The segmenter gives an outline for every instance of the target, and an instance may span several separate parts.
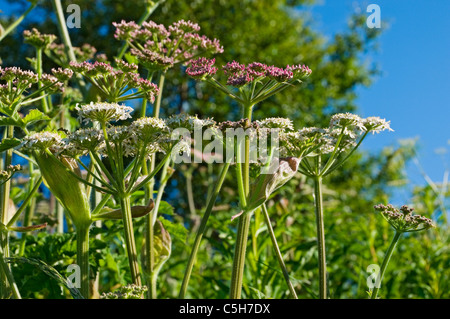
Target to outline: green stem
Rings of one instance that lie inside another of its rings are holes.
[[[51,0],[54,9],[57,17],[57,24],[59,31],[60,34],[66,50],[70,61],[76,61],[76,57],[73,49],[71,41],[66,24],[66,22],[60,0]]]
[[[89,252],[89,229],[90,225],[76,227],[77,247],[77,264],[80,268],[81,280],[81,289],[80,291],[84,298],[88,299],[89,297]]]
[[[167,173],[170,162],[170,160],[167,160],[164,165],[163,170],[161,176],[161,183],[159,187],[157,196],[154,207],[150,214],[151,225],[152,229],[150,233],[154,235],[154,226],[156,222],[159,208],[167,181],[171,176],[167,177]],[[156,286],[157,280],[159,272],[155,271],[155,267],[154,263],[155,261],[154,254],[154,250],[152,250],[148,261],[150,262],[148,270],[149,270],[150,279],[147,284],[149,285],[148,294],[149,299],[157,299]],[[153,236],[150,238],[153,248],[154,242]]]
[[[41,176],[29,192],[26,198],[20,207],[17,211],[8,222],[6,227],[10,227],[14,225],[14,224],[18,219],[22,213],[24,209],[25,209],[35,196],[34,196],[37,191],[42,183],[43,179]],[[32,223],[31,222],[29,224],[24,226],[28,226]]]
[[[68,31],[61,2],[61,0],[51,0],[53,8],[55,12],[57,19],[57,25],[62,41],[64,44],[66,53],[70,61],[77,61]],[[84,96],[87,94],[86,85],[81,76],[82,75],[78,74],[74,77],[82,92]]]
[[[162,97],[162,93],[164,85],[165,79],[165,71],[162,71],[160,75],[158,86],[159,90],[159,94],[158,94],[154,108],[153,115],[153,117],[158,118],[159,118],[160,109],[161,105]]]
[[[37,2],[33,3],[32,3],[30,7],[17,19],[10,25],[8,26],[0,36],[0,42],[11,32],[16,28],[31,11],[36,7],[37,3]]]
[[[36,51],[36,69],[38,76],[38,81],[39,79],[38,86],[40,90],[43,86],[43,85],[41,81],[42,73],[42,48],[38,48]],[[42,109],[45,114],[48,114],[49,110],[48,103],[47,105],[47,100],[45,97],[45,90],[40,93]]]
[[[21,296],[16,283],[14,279],[13,275],[9,266],[6,262],[5,257],[6,257],[3,251],[2,247],[0,247],[0,267],[1,269],[3,274],[5,274],[6,278],[7,279],[13,295],[15,299],[21,299]],[[7,283],[5,282],[0,282],[2,285],[1,289],[2,288],[3,292],[7,291],[7,288],[5,291],[6,286],[3,285]]]
[[[1,187],[1,205],[0,222],[4,225],[8,225],[10,192],[11,181],[9,178]],[[3,234],[0,239],[0,244],[3,251],[5,257],[9,257],[9,248],[8,237]],[[10,164],[11,166],[12,158],[12,149],[10,149],[5,152],[5,156],[3,164],[3,168],[5,171]],[[14,133],[14,126],[6,126],[4,133],[4,139],[11,137],[13,137]]]
[[[220,191],[224,181],[230,165],[230,162],[224,164],[223,168],[215,185],[212,193],[208,200],[206,209],[197,233],[185,272],[179,296],[180,299],[184,299],[186,295],[187,290],[190,278],[196,258],[200,245],[202,237],[206,229],[206,225],[213,208],[218,195]]]
[[[124,196],[120,198],[120,204],[122,211],[122,217],[124,226],[125,240],[126,245],[127,249],[127,253],[131,274],[132,282],[136,285],[141,286],[141,281],[139,268],[137,255],[137,251],[135,242],[131,211],[131,203],[130,196]]]
[[[237,237],[235,245],[235,251],[233,261],[233,265],[230,290],[230,299],[240,299],[241,295],[245,262],[246,250],[251,217],[253,212],[246,212],[239,217]],[[245,198],[249,196],[250,184],[250,139],[247,134],[245,137],[245,148],[244,161],[243,176],[242,178]],[[253,105],[244,105],[244,116],[247,120],[246,124],[246,128],[250,127],[252,118],[252,113]],[[245,207],[247,203],[241,203],[241,207]]]
[[[322,183],[322,176],[314,176],[314,189],[315,211],[316,216],[317,238],[318,247],[319,267],[319,295],[320,299],[327,299],[326,265],[325,244],[324,224],[323,215]]]
[[[148,269],[150,274],[153,273],[154,255],[153,257],[154,247],[154,230],[153,217],[152,213],[147,215],[145,220],[146,224],[145,249],[145,254],[147,262]],[[160,74],[159,83],[159,91],[153,111],[153,117],[159,118],[160,109],[162,97],[163,87],[165,79],[165,74],[164,72]],[[145,190],[145,201],[147,202],[153,198],[154,184],[154,180],[152,176],[149,184],[146,185]],[[156,155],[152,154],[150,161],[150,171],[153,172],[155,171],[155,167]],[[148,277],[147,285],[150,287],[153,287],[152,278]],[[147,169],[147,161],[143,161],[144,169],[144,173]],[[148,291],[150,297],[155,295],[151,288]]]
[[[396,232],[392,241],[385,256],[381,267],[380,272],[376,281],[376,284],[373,290],[371,295],[371,299],[377,299],[378,292],[385,273],[385,271],[390,260],[394,250],[400,238],[402,233],[400,232]]]
[[[278,262],[282,271],[284,277],[287,285],[291,294],[292,298],[297,299],[298,299],[296,292],[290,278],[280,250],[278,245],[274,231],[272,227],[269,215],[267,209],[266,204],[262,204],[262,210],[264,214],[265,221],[271,238],[272,244],[276,254]]]
[[[247,245],[250,222],[252,214],[251,212],[247,212],[242,215],[239,218],[237,237],[235,247],[235,251],[233,260],[232,277],[231,279],[230,296],[231,299],[240,299],[243,281],[243,276],[245,263],[246,249]]]

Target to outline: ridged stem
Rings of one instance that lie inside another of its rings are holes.
[[[325,241],[323,213],[322,183],[322,176],[314,176],[314,194],[315,208],[316,222],[317,236],[319,267],[319,295],[320,299],[327,299],[326,264],[325,245]]]
[[[133,284],[140,286],[142,285],[140,275],[138,260],[137,255],[137,251],[135,242],[133,225],[132,221],[131,206],[131,201],[129,196],[124,196],[120,198],[120,204],[122,211],[122,217],[124,228],[125,241],[127,250],[127,254],[130,268],[131,276]]]
[[[80,268],[81,282],[81,287],[80,291],[84,298],[89,299],[89,278],[90,280],[89,271],[89,225],[76,227],[77,249],[77,264]]]
[[[373,290],[371,295],[371,299],[376,299],[379,291],[379,288],[383,279],[387,266],[390,260],[394,250],[400,238],[402,233],[400,232],[396,232],[392,241],[387,251],[385,256],[381,267],[380,272],[376,281],[376,285]]]
[[[269,234],[271,238],[272,244],[276,254],[277,259],[288,287],[290,292],[293,299],[298,299],[296,292],[293,285],[291,281],[285,264],[279,247],[276,238],[273,228],[271,224],[270,218],[265,204],[262,205],[262,210],[264,215],[265,221]]]
[[[196,258],[200,245],[202,237],[206,229],[207,222],[211,213],[218,195],[220,191],[224,181],[230,165],[230,163],[225,163],[219,176],[218,180],[217,180],[212,193],[208,200],[207,206],[205,212],[198,230],[196,236],[190,256],[188,262],[182,284],[179,296],[180,300],[185,298],[189,282],[192,271]]]

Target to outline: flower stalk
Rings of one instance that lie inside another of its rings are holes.
[[[396,231],[394,236],[387,251],[383,260],[382,267],[381,265],[380,271],[376,280],[376,284],[371,294],[371,299],[377,299],[377,297],[380,287],[382,281],[384,277],[385,272],[393,253],[396,246],[402,234],[402,232],[401,232]]]
[[[200,246],[201,240],[203,236],[206,229],[207,222],[211,213],[218,195],[221,189],[230,165],[230,162],[225,163],[215,184],[213,191],[208,199],[206,209],[200,225],[196,235],[192,249],[184,275],[182,284],[179,295],[179,299],[183,299],[185,298],[190,279],[198,251]]]

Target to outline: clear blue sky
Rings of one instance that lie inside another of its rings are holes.
[[[365,150],[380,150],[383,146],[393,144],[399,139],[418,137],[420,149],[418,158],[428,175],[435,181],[442,181],[445,169],[449,167],[449,154],[437,157],[435,150],[441,148],[450,149],[450,60],[450,0],[381,0],[363,1],[341,0],[320,0],[310,10],[314,25],[331,38],[336,33],[345,29],[350,15],[357,10],[365,13],[368,5],[373,3],[380,6],[382,23],[387,23],[388,27],[382,26],[382,34],[379,40],[378,52],[370,52],[368,58],[379,66],[382,72],[371,87],[357,89],[361,116],[378,116],[391,120],[391,125],[395,132],[372,136],[362,144]],[[411,180],[415,183],[424,183],[419,171],[415,165],[411,165],[408,170]]]
[[[382,72],[370,88],[358,88],[358,103],[360,116],[379,116],[390,120],[395,132],[370,136],[363,144],[363,149],[377,151],[384,146],[394,144],[400,139],[419,137],[419,159],[425,170],[434,181],[440,181],[449,163],[449,154],[444,155],[444,159],[434,153],[436,149],[443,148],[450,150],[450,127],[449,123],[450,115],[449,105],[450,97],[450,37],[448,33],[450,29],[450,0],[376,0],[366,1],[344,0],[318,0],[317,4],[306,9],[310,12],[314,27],[331,38],[336,33],[346,29],[349,16],[356,10],[366,11],[367,6],[372,3],[380,5],[383,32],[379,40],[379,48],[377,52],[369,52],[368,59],[379,66]],[[424,183],[416,166],[411,165],[408,171],[413,183]],[[12,9],[4,0],[0,0],[0,8],[4,14],[9,14]]]

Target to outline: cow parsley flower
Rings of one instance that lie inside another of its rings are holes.
[[[330,122],[330,129],[339,128],[343,128],[343,127],[356,130],[362,132],[366,131],[362,118],[355,114],[349,113],[341,113],[337,114],[334,114],[331,119]]]
[[[58,133],[47,131],[42,132],[38,132],[30,134],[24,137],[23,148],[26,150],[40,150],[42,151],[47,149],[54,150],[60,150],[63,145],[62,137]]]
[[[161,119],[152,117],[144,117],[138,119],[131,124],[129,129],[133,131],[136,135],[138,139],[142,141],[146,144],[155,142],[163,135],[168,135],[169,129],[165,121]]]
[[[379,204],[374,206],[374,210],[381,212],[382,216],[387,220],[390,225],[394,227],[397,231],[401,233],[406,232],[418,231],[436,227],[432,220],[423,216],[419,215],[413,215],[412,213],[414,209],[404,205],[399,209],[395,208],[393,205],[389,204],[387,205]]]
[[[84,129],[79,129],[72,133],[65,139],[67,144],[74,146],[83,152],[94,151],[104,142],[104,138],[103,133],[101,130],[93,128],[82,128]]]
[[[84,121],[86,124],[90,121],[96,121],[104,124],[108,122],[121,120],[125,120],[132,117],[130,114],[133,110],[133,108],[115,103],[97,102],[90,102],[92,103],[79,106],[75,108],[78,112],[80,121]]]
[[[386,130],[390,131],[394,131],[390,126],[390,121],[387,121],[378,117],[368,117],[363,120],[363,125],[368,132],[372,132],[373,134],[382,132],[382,131]]]
[[[285,118],[278,117],[274,117],[272,118],[268,118],[261,120],[256,121],[260,128],[269,128],[267,129],[276,128],[290,131],[294,130],[294,128],[292,120]]]
[[[205,127],[209,127],[215,124],[215,121],[212,119],[200,119],[196,116],[186,115],[188,114],[181,114],[173,115],[166,119],[166,123],[169,128],[173,130],[179,128],[183,128],[187,129],[192,132],[196,129],[199,129]]]

